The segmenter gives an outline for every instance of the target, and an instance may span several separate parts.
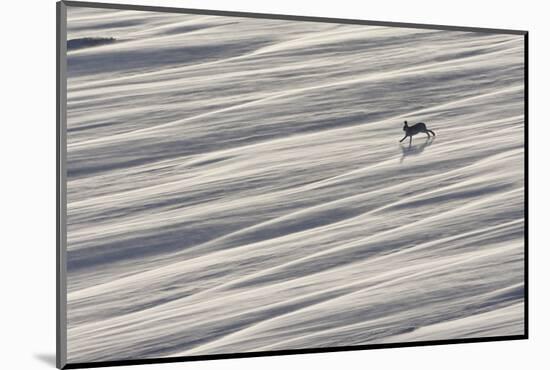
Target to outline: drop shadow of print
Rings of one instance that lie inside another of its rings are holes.
[[[37,353],[39,354],[34,354],[34,358],[45,364],[49,366],[54,367],[56,366],[56,357],[55,353]]]
[[[421,144],[417,144],[413,145],[410,143],[405,145],[400,143],[400,147],[402,152],[402,155],[400,159],[400,163],[403,163],[404,159],[409,156],[419,155],[420,154],[428,147],[432,145],[435,140],[435,137],[431,136],[432,137],[427,137]]]

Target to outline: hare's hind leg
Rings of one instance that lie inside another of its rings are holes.
[[[429,130],[426,131],[430,133],[434,136],[436,136],[434,132],[435,131]]]
[[[401,142],[406,139],[407,135],[406,135],[398,142]]]

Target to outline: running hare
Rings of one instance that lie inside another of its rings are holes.
[[[421,122],[411,126],[408,125],[407,121],[404,121],[403,131],[405,131],[405,136],[399,141],[401,142],[407,138],[408,136],[410,139],[410,143],[412,143],[412,136],[413,136],[421,132],[426,133],[430,138],[430,132],[435,137],[435,133],[431,130],[427,129],[426,125],[425,124]]]

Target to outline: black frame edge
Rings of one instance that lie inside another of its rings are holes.
[[[529,339],[529,305],[528,295],[529,291],[528,246],[528,199],[528,87],[528,30],[501,29],[378,21],[287,15],[168,7],[62,0],[56,3],[57,28],[56,81],[56,208],[56,256],[56,366],[60,369],[72,369],[170,363],[225,359],[325,353],[364,350],[415,347],[456,344],[463,344],[523,340]],[[524,334],[518,335],[424,341],[302,349],[186,356],[160,358],[104,361],[75,363],[67,363],[66,344],[66,284],[65,257],[66,235],[65,231],[66,211],[65,203],[66,197],[66,177],[65,170],[66,150],[66,45],[67,38],[66,27],[66,6],[122,10],[127,10],[240,17],[328,23],[386,26],[391,27],[428,29],[454,31],[520,35],[524,37],[524,193],[525,197],[524,270]]]
[[[527,339],[526,335],[516,335],[512,336],[501,336],[481,338],[475,338],[444,340],[439,340],[397,343],[364,345],[358,346],[351,346],[320,348],[289,350],[267,351],[258,352],[238,353],[207,355],[174,357],[146,359],[105,361],[95,362],[73,363],[67,364],[63,369],[70,369],[123,366],[185,362],[211,360],[228,359],[262,357],[323,353],[342,352],[362,350],[416,347],[439,345],[460,344],[467,344],[489,342],[520,340]]]
[[[525,339],[529,339],[529,246],[529,160],[529,32],[525,32],[523,41],[524,41],[523,51],[524,55],[523,95],[524,123],[524,140],[523,138],[524,151],[523,165],[524,173],[523,184],[525,197],[524,202],[524,216],[525,224],[523,248],[523,261],[524,265],[523,270],[523,278],[525,286],[523,299],[524,308],[523,319]]]
[[[478,32],[507,34],[523,35],[528,32],[524,30],[503,29],[476,27],[466,27],[446,25],[438,25],[418,23],[394,22],[340,18],[278,14],[231,11],[212,10],[206,9],[184,8],[153,6],[91,2],[83,1],[63,0],[62,2],[68,6],[108,9],[160,12],[209,15],[252,18],[275,19],[282,20],[346,24],[381,26],[405,28],[413,28],[454,31],[471,32]]]

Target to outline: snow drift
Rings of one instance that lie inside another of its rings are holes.
[[[524,334],[524,96],[523,37],[511,35],[176,14],[68,8],[68,39],[113,38],[116,42],[68,51],[68,361],[77,362],[340,346]],[[425,122],[437,137],[414,136],[413,145],[400,144],[403,120]]]

